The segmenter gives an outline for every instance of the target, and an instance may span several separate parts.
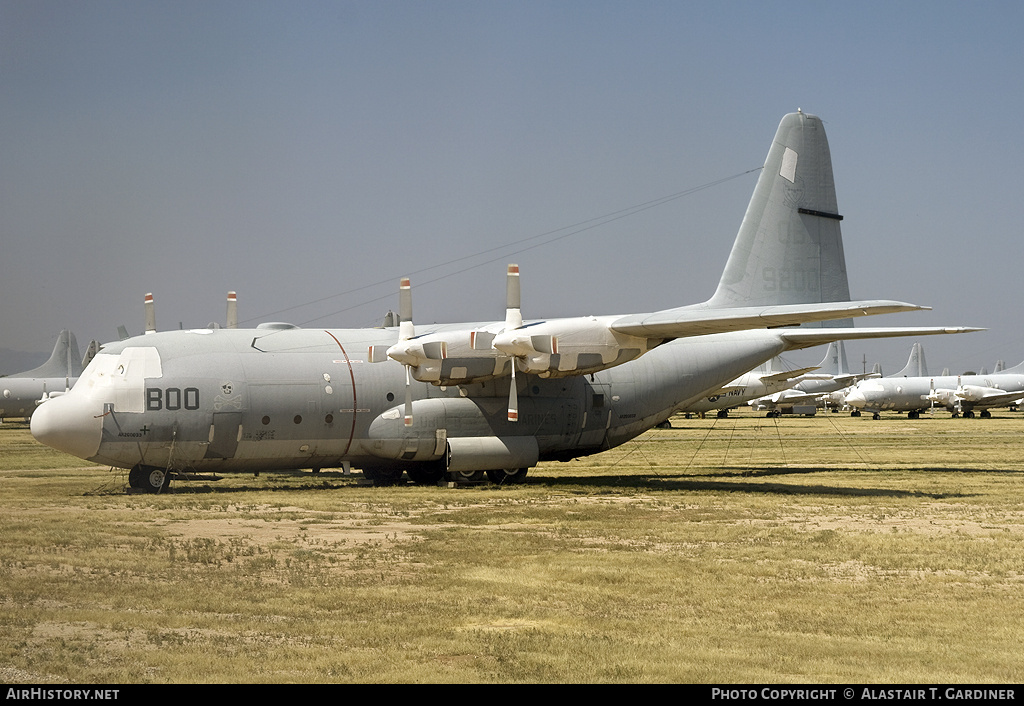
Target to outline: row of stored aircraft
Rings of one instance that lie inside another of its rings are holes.
[[[826,394],[848,388],[862,378],[878,377],[880,373],[854,374],[849,371],[842,341],[835,341],[829,344],[825,356],[818,365],[801,368],[785,368],[781,358],[777,357],[738,378],[707,397],[678,411],[688,414],[703,414],[714,412],[720,417],[728,417],[728,411],[747,404],[756,410],[768,412],[770,416],[777,416],[783,413],[802,413],[813,412]]]
[[[850,318],[927,308],[894,300],[850,300],[829,147],[820,118],[800,111],[782,118],[715,293],[704,303],[637,314],[525,320],[519,307],[519,269],[511,265],[506,274],[507,304],[504,319],[488,322],[422,326],[413,322],[411,282],[401,280],[398,325],[367,329],[305,329],[277,324],[253,329],[217,328],[156,332],[103,346],[70,391],[39,406],[30,423],[37,440],[84,459],[127,469],[131,486],[157,493],[172,479],[193,472],[217,473],[355,467],[376,483],[392,483],[406,473],[413,482],[433,484],[447,477],[488,478],[497,483],[520,482],[539,461],[570,460],[621,445],[782,352],[845,340],[958,333],[979,330],[965,327],[853,328]]]
[[[990,417],[992,408],[1020,405],[1024,396],[1024,362],[1012,368],[1002,370],[1000,364],[993,373],[951,375],[946,371],[937,377],[928,375],[922,346],[916,343],[906,368],[895,376],[863,380],[843,393],[842,402],[858,412],[870,412],[876,420],[881,411],[907,412],[909,418],[918,418],[923,411],[947,410],[954,416],[973,417],[977,414],[983,418]]]
[[[882,411],[906,412],[911,419],[919,418],[923,411],[947,410],[955,417],[990,417],[992,407],[1016,407],[1024,404],[1024,362],[1007,370],[999,360],[993,372],[969,373],[951,375],[947,369],[940,375],[929,375],[922,344],[914,343],[906,367],[893,375],[884,378],[877,365],[871,373],[854,374],[849,371],[842,341],[831,343],[825,357],[817,367],[782,370],[778,358],[738,378],[709,396],[681,411],[689,414],[716,411],[719,417],[727,416],[729,410],[745,405],[774,417],[783,413],[814,414],[817,408],[848,409],[856,417],[867,411],[877,420]]]

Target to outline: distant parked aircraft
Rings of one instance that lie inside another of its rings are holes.
[[[42,401],[70,390],[82,372],[84,366],[95,352],[95,347],[91,345],[89,357],[83,364],[74,334],[67,330],[61,330],[50,358],[43,365],[31,370],[0,378],[0,418],[31,417],[37,407]]]

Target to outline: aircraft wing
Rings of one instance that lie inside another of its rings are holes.
[[[650,313],[624,316],[613,321],[609,327],[616,332],[640,337],[668,339],[752,329],[773,328],[862,316],[924,310],[931,308],[897,301],[883,300],[858,301],[768,306],[763,307],[716,308],[705,305],[687,306]],[[824,339],[825,343],[839,339],[832,337]]]
[[[1002,391],[992,388],[982,388],[974,386],[965,386],[961,389],[954,392],[961,399],[980,407],[999,406],[1010,404],[1024,397],[1024,393],[1020,390],[1010,392]]]

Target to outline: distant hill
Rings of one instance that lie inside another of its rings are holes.
[[[49,353],[31,352],[16,351],[4,348],[0,348],[0,375],[9,375],[19,373],[39,367],[47,361],[49,357]]]

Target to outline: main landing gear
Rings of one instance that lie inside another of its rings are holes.
[[[137,465],[130,470],[128,479],[130,487],[134,489],[150,493],[159,493],[164,491],[169,487],[171,478],[170,474],[167,470],[148,466]]]
[[[489,480],[493,483],[500,485],[518,484],[524,482],[528,472],[529,468],[525,467],[517,469],[510,469],[488,470],[486,474]]]
[[[507,485],[523,483],[530,468],[519,468],[482,471],[447,472],[440,464],[423,464],[405,470],[410,479],[417,485],[436,485],[446,479],[456,482],[481,482],[486,477],[492,484]],[[402,469],[364,468],[363,475],[376,486],[393,485],[402,482]]]

